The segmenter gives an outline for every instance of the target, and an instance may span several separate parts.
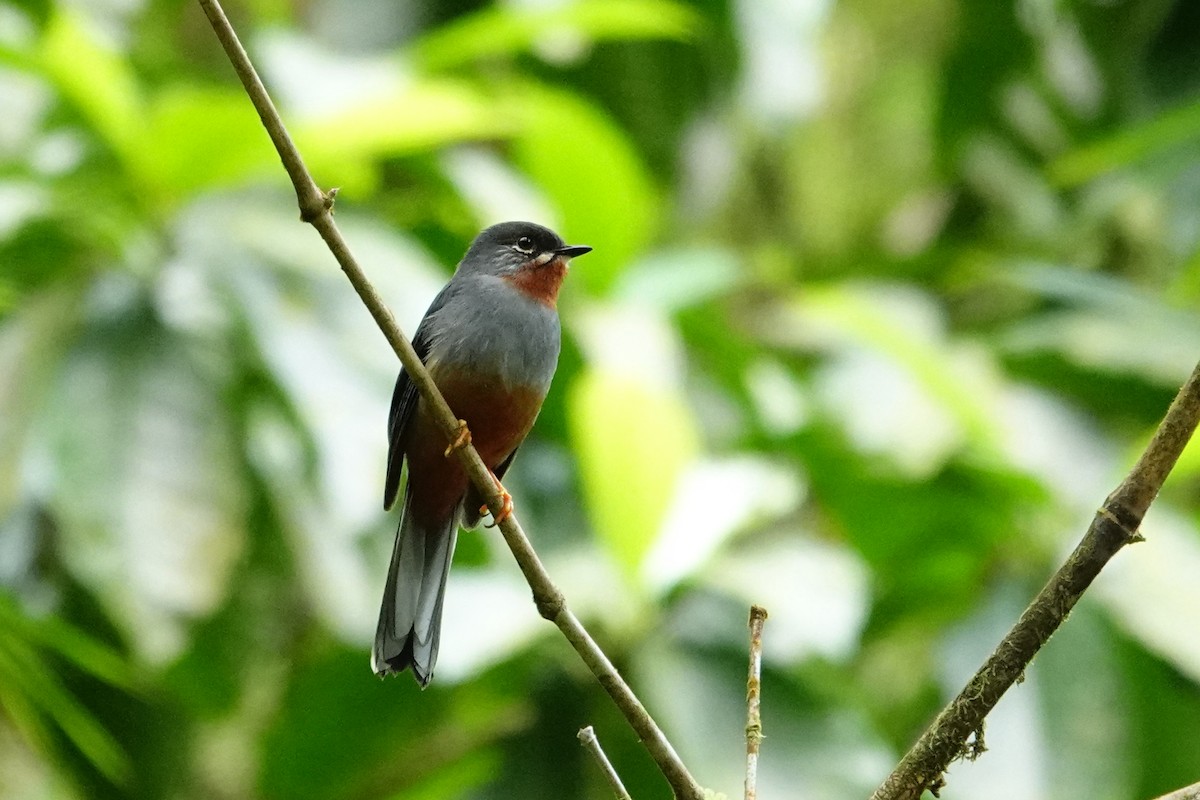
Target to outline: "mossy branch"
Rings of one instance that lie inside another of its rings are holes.
[[[944,782],[943,774],[952,761],[962,757],[973,758],[983,752],[983,721],[1010,686],[1019,680],[1032,659],[1060,625],[1108,561],[1125,545],[1144,540],[1138,530],[1147,510],[1200,422],[1200,363],[1180,390],[1135,466],[1097,512],[1082,540],[955,699],[943,710],[872,796],[872,800],[917,800],[926,788],[936,795]]]

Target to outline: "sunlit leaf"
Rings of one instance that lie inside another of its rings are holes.
[[[686,39],[694,36],[700,25],[700,17],[688,6],[665,0],[583,0],[579,2],[544,4],[512,4],[491,6],[426,34],[414,47],[415,61],[428,69],[447,69],[487,57],[507,56],[554,47],[557,40],[571,44],[580,38],[592,40],[618,39]]]
[[[1183,450],[1171,473],[1173,481],[1183,482],[1200,476],[1200,439],[1193,435],[1188,441]],[[1152,431],[1147,431],[1143,440],[1148,442],[1152,435]]]
[[[648,585],[662,593],[679,582],[693,576],[731,536],[762,519],[774,519],[796,508],[802,496],[799,477],[786,466],[748,459],[698,460],[682,475],[661,531],[644,559],[643,576]],[[718,504],[712,498],[721,498]]]
[[[636,575],[665,518],[682,472],[698,451],[698,440],[690,410],[676,391],[603,370],[585,371],[570,389],[569,399],[571,427],[584,482],[584,490],[595,527],[616,559],[632,575]]]
[[[716,560],[702,577],[705,583],[743,601],[746,608],[755,603],[766,607],[776,623],[763,644],[764,657],[781,664],[792,663],[813,657],[842,661],[849,659],[857,650],[870,606],[868,575],[865,565],[849,548],[807,538],[799,531],[788,531],[788,536],[763,537]],[[813,608],[823,609],[819,616],[808,612]]]
[[[347,177],[368,181],[374,160],[431,150],[454,143],[507,137],[516,129],[519,120],[512,110],[497,104],[466,82],[447,80],[423,80],[398,86],[394,91],[319,117],[300,120],[291,126],[293,135],[311,170],[317,175],[327,175],[341,186],[347,186]]]
[[[828,413],[839,420],[854,443],[866,452],[887,454],[896,465],[912,475],[928,475],[966,442],[986,453],[993,452],[998,442],[998,428],[993,418],[994,373],[985,352],[946,340],[942,313],[929,296],[912,289],[885,290],[880,286],[839,285],[807,289],[784,316],[768,321],[753,321],[768,341],[827,350],[829,357],[817,374],[815,392]]]
[[[1060,187],[1074,187],[1112,171],[1133,165],[1167,149],[1182,146],[1193,141],[1200,133],[1200,103],[1194,103],[1173,109],[1154,119],[1130,125],[1118,131],[1113,135],[1085,145],[1058,158],[1050,164],[1048,170],[1050,179]]]
[[[283,180],[283,173],[269,139],[248,99],[239,89],[202,89],[179,85],[162,91],[152,98],[144,129],[139,131],[139,162],[145,178],[152,186],[175,197],[213,187],[231,185],[250,177],[270,175]]]
[[[54,745],[46,722],[36,704],[36,697],[27,690],[22,681],[26,666],[20,656],[13,654],[13,649],[23,647],[24,643],[10,638],[0,642],[0,706],[8,719],[32,747],[50,754]]]
[[[35,708],[58,726],[66,736],[100,772],[113,782],[120,784],[126,783],[131,774],[131,766],[127,756],[113,738],[96,719],[62,684],[48,666],[28,644],[18,639],[9,639],[0,646],[0,669],[8,672],[7,677],[18,692],[29,698],[26,709]]]
[[[1157,298],[1110,277],[1045,264],[1024,264],[1009,269],[1003,281],[1057,302],[1046,313],[1025,315],[1015,320],[999,339],[1002,347],[1012,353],[1057,352],[1084,368],[1103,372],[1132,374],[1168,386],[1176,386],[1187,375],[1200,352],[1200,324],[1190,309],[1175,308]]]
[[[964,371],[970,352],[955,353],[946,343],[938,341],[938,333],[921,325],[913,326],[909,312],[922,313],[929,311],[923,299],[908,294],[911,304],[894,295],[890,302],[867,288],[862,292],[850,287],[825,291],[806,292],[801,314],[813,320],[816,325],[828,324],[837,327],[844,333],[894,359],[949,410],[967,429],[972,439],[987,444],[995,434],[986,396],[976,390],[986,379],[985,364],[971,371]]]
[[[43,34],[40,64],[65,98],[70,101],[106,143],[128,163],[135,164],[138,156],[135,147],[138,131],[143,124],[142,99],[135,74],[121,53],[99,43],[77,13],[65,6],[58,6]]]
[[[30,642],[55,652],[64,659],[73,663],[78,669],[112,685],[128,690],[136,688],[138,681],[130,666],[122,656],[105,645],[74,627],[55,618],[42,618],[35,620],[28,618],[0,596],[0,619],[10,630],[17,631]]]
[[[627,136],[597,107],[570,93],[529,86],[513,97],[521,112],[522,127],[513,144],[515,162],[548,195],[561,215],[562,233],[567,239],[591,245],[594,249],[574,272],[573,281],[582,282],[593,293],[600,294],[608,290],[629,261],[648,244],[658,211],[655,192],[646,169]]]

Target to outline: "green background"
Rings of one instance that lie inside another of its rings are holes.
[[[321,187],[338,186],[337,220],[370,277],[409,333],[477,230],[500,219],[533,218],[596,250],[575,264],[561,299],[565,349],[550,398],[508,481],[520,518],[555,578],[704,785],[740,797],[748,605],[767,606],[760,798],[863,798],[994,645],[1073,544],[1134,459],[1200,352],[1200,9],[1192,0],[979,0],[444,2],[246,0],[227,8]],[[371,676],[367,657],[396,519],[381,510],[386,410],[398,363],[313,230],[301,224],[286,176],[197,4],[182,0],[0,3],[0,798],[604,798],[608,793],[574,735],[592,723],[636,799],[669,796],[649,759],[556,631],[538,617],[512,560],[493,531],[463,535],[450,584],[440,662],[432,688]],[[1200,778],[1200,456],[1187,452],[1143,528],[1148,541],[1121,553],[988,721],[985,756],[952,768],[944,798],[1149,798]]]

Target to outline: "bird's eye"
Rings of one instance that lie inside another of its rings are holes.
[[[534,245],[532,239],[526,236],[523,236],[518,239],[515,246],[518,251],[525,253],[533,253],[534,249]]]

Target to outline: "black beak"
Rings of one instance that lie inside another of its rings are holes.
[[[572,258],[586,254],[592,250],[591,246],[581,245],[575,245],[573,246],[566,246],[553,251],[557,255]]]

